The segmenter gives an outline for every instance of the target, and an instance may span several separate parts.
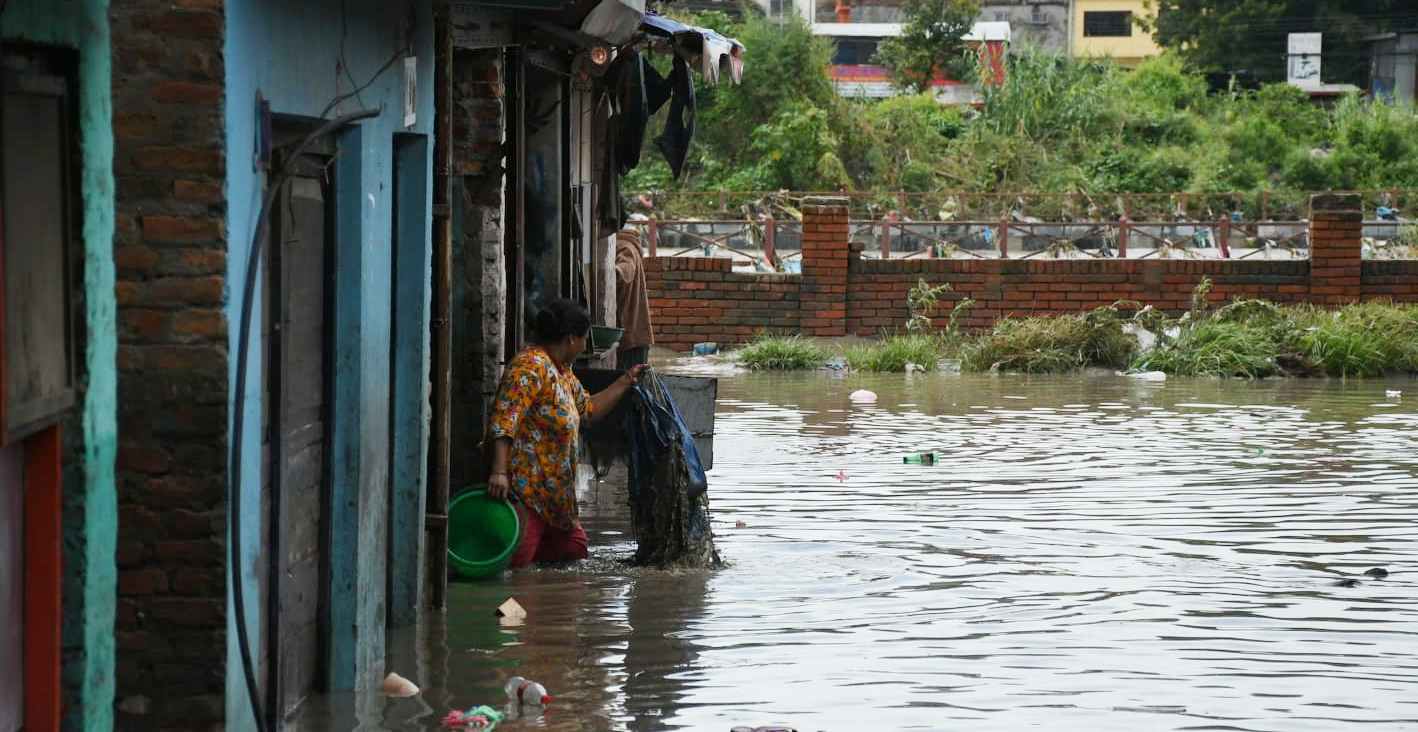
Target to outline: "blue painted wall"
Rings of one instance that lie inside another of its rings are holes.
[[[82,355],[87,371],[87,386],[81,408],[82,439],[67,438],[65,443],[81,445],[81,471],[66,464],[63,528],[65,561],[63,643],[65,647],[64,680],[66,699],[65,730],[107,730],[112,728],[117,512],[114,473],[116,438],[116,342],[113,246],[114,218],[113,146],[110,85],[112,72],[106,0],[8,0],[0,17],[0,33],[4,38],[73,48],[79,51],[79,117],[82,153],[80,180],[83,217],[83,272],[86,308],[86,350]]]
[[[335,407],[332,431],[332,636],[330,663],[333,690],[349,690],[382,674],[390,541],[390,475],[396,475],[394,504],[421,513],[428,414],[426,398],[409,408],[405,392],[390,398],[395,381],[391,360],[394,301],[394,179],[396,135],[431,133],[433,122],[432,0],[254,0],[226,4],[226,99],[229,268],[227,308],[235,353],[245,267],[263,191],[263,178],[254,168],[257,94],[269,100],[272,113],[318,117],[377,107],[382,114],[340,134],[335,187],[338,215],[336,224]],[[260,532],[259,455],[262,397],[259,347],[252,350],[247,380],[242,506],[244,591],[249,601],[245,614],[253,639],[261,638],[255,572]],[[422,147],[423,196],[401,195],[401,204],[417,205],[416,224],[401,216],[399,272],[421,272],[419,297],[405,300],[427,303],[430,253],[431,143]],[[404,370],[428,371],[428,306],[400,305],[398,360]],[[246,730],[251,723],[233,631],[228,640],[227,727]],[[403,117],[404,76],[402,56],[381,73],[381,68],[406,46],[418,58],[417,124],[406,128]],[[363,90],[326,112],[329,101],[358,87]],[[419,566],[393,568],[396,573],[419,572]],[[403,490],[417,494],[412,500],[396,500]],[[390,450],[391,425],[398,445]],[[407,516],[393,522],[408,527]]]

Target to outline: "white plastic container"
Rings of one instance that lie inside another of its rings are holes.
[[[509,699],[519,706],[548,706],[551,702],[551,698],[544,686],[537,682],[526,679],[520,676],[513,676],[505,684],[504,689]]]

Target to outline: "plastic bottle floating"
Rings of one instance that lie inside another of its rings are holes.
[[[934,465],[939,459],[941,454],[934,452],[926,452],[924,453],[914,454],[903,457],[903,463],[911,464]]]
[[[869,390],[861,389],[852,392],[848,397],[852,402],[859,403],[876,403],[878,397],[876,393]]]
[[[548,706],[551,702],[551,698],[544,686],[537,682],[529,680],[519,676],[514,676],[509,679],[504,688],[509,699],[521,706]]]
[[[445,716],[443,723],[446,727],[484,732],[493,729],[504,717],[504,713],[483,705],[466,711],[454,711]]]

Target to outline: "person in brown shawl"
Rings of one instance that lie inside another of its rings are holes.
[[[617,305],[617,325],[624,330],[618,345],[617,369],[624,370],[648,361],[649,348],[653,343],[652,326],[641,249],[641,237],[633,227],[623,227],[616,235],[615,261]]]

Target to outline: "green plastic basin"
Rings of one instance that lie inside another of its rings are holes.
[[[600,351],[604,351],[617,343],[623,334],[623,329],[617,327],[593,325],[591,329],[591,342],[593,350]]]
[[[455,497],[448,507],[448,553],[450,566],[458,576],[470,579],[489,577],[507,568],[520,538],[521,529],[519,514],[510,502],[489,497],[483,485],[477,485]]]

